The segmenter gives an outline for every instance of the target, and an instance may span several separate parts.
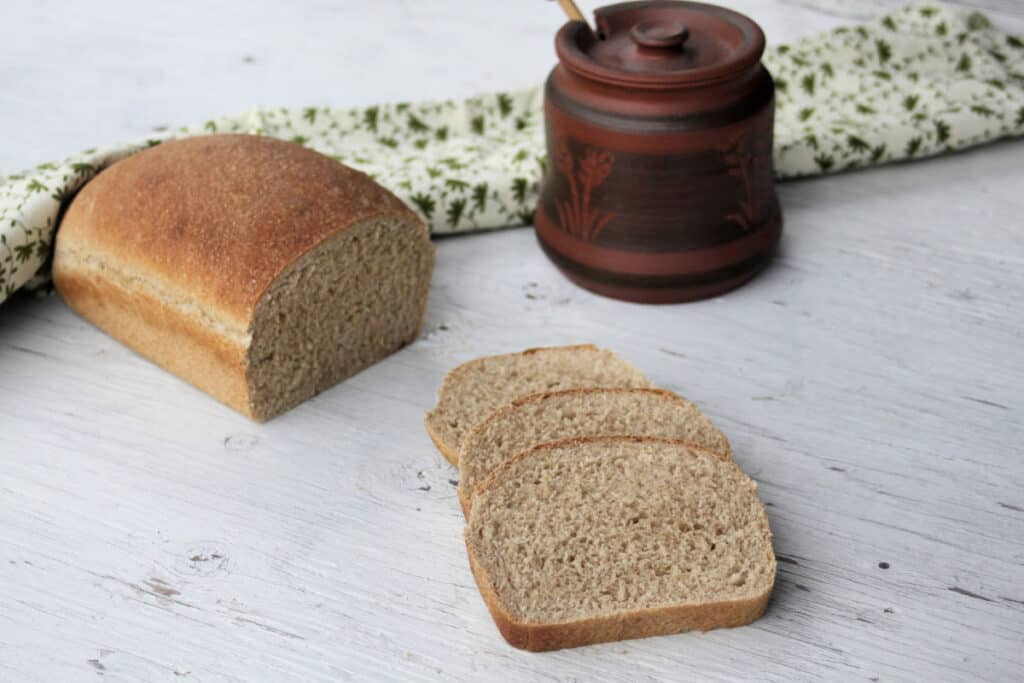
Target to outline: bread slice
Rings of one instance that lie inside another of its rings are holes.
[[[727,439],[694,404],[667,390],[638,388],[585,388],[538,394],[516,400],[494,411],[466,436],[459,453],[460,482],[457,490],[464,510],[468,517],[475,488],[496,468],[511,457],[538,444],[574,437],[608,435],[658,436],[679,439],[713,451],[725,459],[731,459],[732,451]]]
[[[540,392],[583,387],[652,387],[652,383],[638,370],[609,351],[588,345],[535,348],[521,352],[481,358],[457,366],[444,378],[435,408],[427,413],[425,421],[427,431],[440,452],[453,464],[458,464],[458,453],[465,435],[493,410],[516,398]]]
[[[73,199],[57,234],[54,263],[54,285],[72,309],[137,352],[256,421],[269,419],[412,342],[422,323],[434,258],[427,228],[399,199],[364,175],[300,145],[258,136],[213,135],[168,142],[128,157],[100,173]]]
[[[777,570],[766,511],[756,495],[756,485],[731,461],[680,441],[650,437],[589,437],[540,445],[503,464],[478,490],[465,536],[471,567],[485,601],[502,635],[514,647],[540,651],[623,639],[744,625],[764,614]]]

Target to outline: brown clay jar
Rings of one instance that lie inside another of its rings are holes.
[[[772,155],[774,84],[760,61],[764,48],[764,34],[753,21],[736,12],[700,3],[659,0],[611,5],[595,11],[596,33],[580,21],[566,23],[555,37],[559,62],[546,82],[545,105],[548,163],[535,220],[537,236],[545,252],[568,278],[587,289],[618,299],[655,303],[680,302],[714,296],[744,283],[767,264],[781,233],[781,215],[773,182]]]

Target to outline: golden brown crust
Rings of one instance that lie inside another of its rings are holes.
[[[251,419],[257,419],[251,412],[244,372],[245,348],[149,294],[138,288],[127,289],[109,276],[81,264],[68,261],[66,253],[60,268],[54,270],[55,283],[67,303],[74,311],[141,355],[180,377]]]
[[[587,395],[597,393],[618,393],[641,392],[660,395],[674,399],[681,399],[678,395],[666,389],[647,387],[582,387],[534,393],[516,398],[504,406],[492,412],[489,418],[495,414],[504,411],[530,403],[554,397],[568,395]]]
[[[446,460],[451,464],[458,467],[458,456],[456,452],[449,447],[437,433],[432,426],[431,421],[431,417],[432,413],[428,412],[425,416],[424,422],[426,430],[434,445]]]
[[[124,270],[146,278],[171,296],[184,295],[232,325],[246,330],[259,297],[282,270],[327,237],[354,224],[384,214],[412,213],[401,201],[362,174],[312,150],[272,138],[244,135],[209,135],[168,142],[126,158],[103,171],[76,196],[61,223],[57,245],[110,259]]]
[[[590,343],[579,344],[553,347],[531,347],[520,352],[516,352],[502,355],[506,356],[517,355],[531,355],[555,349],[560,351],[579,350],[584,350],[597,351],[601,349]],[[489,358],[499,358],[502,356],[493,356]],[[480,361],[485,359],[476,359]]]
[[[627,611],[610,615],[557,623],[531,624],[517,621],[503,607],[486,572],[476,558],[467,532],[466,547],[471,569],[481,595],[499,631],[508,643],[514,647],[534,652],[540,652],[614,641],[672,634],[693,630],[707,631],[712,629],[747,625],[762,616],[770,599],[771,586],[763,593],[744,600],[735,600],[704,604],[686,604]]]
[[[470,498],[462,487],[460,481],[460,485],[456,487],[456,492],[464,517],[468,522],[471,512],[472,503]]]

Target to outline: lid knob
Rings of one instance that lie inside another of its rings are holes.
[[[631,37],[640,47],[656,49],[680,48],[688,37],[688,29],[680,22],[667,20],[665,21],[647,21],[639,23],[633,26],[630,33]]]

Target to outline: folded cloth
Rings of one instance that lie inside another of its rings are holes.
[[[157,134],[151,139],[104,149],[93,149],[0,181],[0,303],[24,284],[43,284],[48,280],[46,264],[65,200],[104,167],[139,150],[169,139],[212,133],[241,132],[267,135],[299,142],[370,174],[417,210],[437,234],[530,224],[545,161],[541,87],[524,91],[496,93],[455,101],[392,104],[355,108],[255,109],[249,112]],[[934,3],[910,6],[869,24],[840,28],[767,50],[763,61],[775,78],[777,91],[774,167],[778,178],[798,177],[938,154],[1024,132],[1024,40],[995,29],[983,14]]]

